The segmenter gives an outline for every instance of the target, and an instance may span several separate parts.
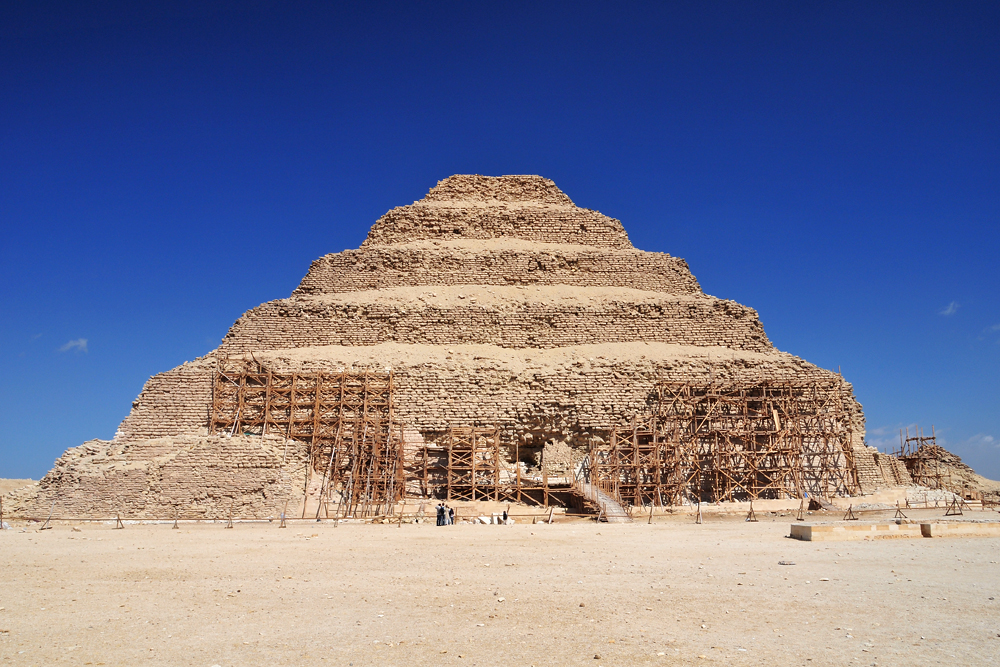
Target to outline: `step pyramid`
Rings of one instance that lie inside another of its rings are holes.
[[[224,516],[233,502],[255,516],[278,515],[287,502],[300,502],[307,455],[302,444],[275,437],[209,435],[214,371],[220,358],[248,356],[276,371],[392,370],[396,384],[396,416],[415,440],[433,443],[452,425],[500,425],[507,441],[531,442],[542,451],[523,450],[569,469],[589,441],[606,436],[608,428],[648,411],[654,384],[661,380],[707,383],[818,379],[845,383],[840,376],[773,347],[754,309],[704,293],[683,258],[635,249],[620,221],[577,205],[550,180],[537,176],[454,175],[436,184],[423,199],[391,210],[376,221],[361,247],[319,257],[289,298],[264,303],[239,317],[215,351],[150,378],[112,441],[93,441],[67,451],[25,505],[37,511],[55,501],[68,515],[120,511],[129,516],[173,516],[178,509],[206,516]],[[866,466],[862,407],[851,398],[855,415],[853,437],[860,467]]]

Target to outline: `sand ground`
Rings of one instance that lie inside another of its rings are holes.
[[[1000,665],[1000,538],[906,539],[812,544],[789,539],[787,518],[751,523],[719,519],[697,526],[685,520],[611,525],[583,521],[551,525],[479,526],[294,524],[280,530],[277,523],[240,524],[228,531],[222,524],[130,525],[119,531],[106,524],[63,524],[42,532],[16,521],[14,530],[0,531],[0,665],[408,665],[541,665]]]

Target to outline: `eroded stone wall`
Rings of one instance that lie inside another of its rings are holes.
[[[573,207],[544,205],[521,206],[517,205],[477,206],[442,206],[417,204],[392,209],[375,223],[362,247],[444,238],[487,239],[506,237],[549,243],[566,243],[613,248],[633,248],[620,221],[590,210]]]
[[[308,273],[293,295],[327,294],[408,286],[541,284],[586,287],[621,287],[672,294],[701,294],[701,289],[684,260],[664,254],[637,251],[568,249],[558,246],[549,248],[539,245],[535,250],[482,248],[477,251],[453,248],[430,249],[410,246],[380,246],[331,254],[314,261]]]
[[[536,175],[507,175],[496,177],[477,175],[454,175],[438,182],[424,197],[424,201],[435,202],[469,201],[473,202],[492,203],[502,202],[507,203],[525,202],[535,205],[573,205],[572,201],[552,180]]]
[[[559,363],[526,367],[483,356],[474,359],[430,360],[415,366],[393,364],[396,393],[396,419],[410,428],[433,437],[451,426],[502,426],[508,434],[533,432],[535,423],[552,419],[567,425],[567,431],[606,430],[613,425],[627,425],[634,416],[648,414],[655,402],[655,387],[658,380],[685,381],[700,385],[731,381],[753,383],[787,380],[843,381],[838,375],[788,355],[762,355],[757,359],[668,359],[578,358]],[[276,373],[328,371],[335,374],[344,369],[344,358],[318,358],[305,361],[285,359],[278,350],[257,356]],[[865,434],[862,410],[851,395],[851,386],[845,382],[843,386],[857,417],[854,427],[858,444]]]
[[[133,402],[132,409],[118,430],[129,439],[152,439],[184,433],[194,434],[207,433],[215,359],[209,357],[188,363],[150,378],[137,398]],[[148,456],[157,456],[169,452],[151,450]]]
[[[66,451],[40,483],[35,496],[25,501],[16,511],[27,516],[45,517],[51,509],[54,517],[104,518],[120,516],[124,519],[153,518],[227,518],[231,509],[236,518],[259,518],[278,517],[288,503],[295,508],[302,499],[306,451],[305,444],[273,437],[176,436],[151,442],[132,442],[141,451],[169,451],[166,455],[150,458],[137,458],[129,453],[129,443],[113,441],[92,441]]]
[[[643,303],[607,300],[590,303],[521,303],[499,308],[477,305],[442,308],[418,303],[399,305],[388,303],[332,303],[319,299],[289,299],[270,302],[253,309],[238,320],[227,334],[220,350],[235,354],[252,350],[332,345],[368,346],[388,342],[443,345],[480,343],[512,348],[551,348],[594,343],[644,341],[696,346],[719,345],[738,350],[765,351],[772,348],[755,311],[734,302],[710,298],[676,297],[666,296]]]
[[[863,493],[871,493],[881,489],[897,486],[907,486],[912,484],[912,480],[901,461],[893,456],[879,452],[875,448],[859,444],[854,450],[855,462],[858,474],[859,485]]]
[[[493,359],[429,360],[416,366],[395,366],[396,419],[404,424],[412,442],[436,443],[451,425],[500,426],[502,446],[509,454],[517,443],[545,447],[546,454],[554,456],[551,474],[571,474],[572,463],[582,456],[591,437],[606,438],[610,425],[625,425],[636,415],[649,414],[655,405],[655,382],[664,379],[704,384],[709,382],[803,380],[828,381],[839,377],[788,355],[760,355],[764,359],[664,359],[578,358],[560,363],[529,367]],[[170,437],[149,438],[141,429],[164,430],[154,421],[155,410],[142,419],[130,418],[131,428],[117,442],[93,443],[67,451],[44,481],[30,511],[40,513],[54,500],[67,516],[101,516],[121,510],[128,517],[166,517],[183,507],[185,515],[224,518],[230,502],[240,508],[239,516],[273,516],[289,498],[297,509],[304,472],[306,444],[274,438],[191,435],[180,429]],[[278,373],[341,371],[342,359],[282,360],[278,350],[257,357]],[[865,447],[856,456],[862,490],[881,488],[894,484]],[[211,399],[209,391],[191,409],[194,415],[208,414]],[[857,405],[854,442],[860,443],[864,436],[863,415]],[[158,378],[172,384],[179,376],[172,371],[152,379],[146,387],[155,389]],[[553,440],[536,438],[540,422]],[[211,372],[206,359],[201,372]],[[207,420],[196,425],[204,432]],[[135,412],[144,413],[141,401]]]

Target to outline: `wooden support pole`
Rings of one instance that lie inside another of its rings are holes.
[[[424,497],[429,497],[428,463],[428,449],[425,443],[423,447],[423,484],[421,490],[421,495]]]
[[[499,502],[500,472],[500,448],[499,427],[494,423],[492,436],[493,442],[493,460],[492,462],[494,470],[493,476],[494,494],[494,502]]]
[[[46,520],[42,526],[39,530],[45,530],[53,528],[50,524],[52,515],[54,508],[55,502],[54,500],[51,506],[49,514]],[[120,519],[119,522],[120,524]]]
[[[515,458],[516,480],[517,487],[516,494],[517,502],[521,504],[521,489],[522,485],[521,478],[521,469],[519,455],[519,444],[517,440],[515,440]]]
[[[963,515],[962,505],[959,502],[956,496],[949,505],[944,516],[954,516]]]
[[[448,445],[446,479],[447,483],[446,494],[446,500],[450,501],[452,497],[453,471],[454,445],[454,433],[449,425]]]
[[[285,435],[283,463],[287,461],[288,446],[293,439],[306,444],[309,452],[309,463],[304,470],[302,519],[309,512],[308,499],[313,477],[323,472],[321,462],[326,464],[326,474],[320,484],[317,511],[329,512],[329,505],[323,502],[332,489],[342,489],[339,516],[366,516],[372,511],[379,513],[386,507],[394,517],[395,503],[404,497],[406,480],[403,446],[403,425],[396,422],[393,405],[394,380],[391,370],[388,375],[342,371],[335,376],[328,373],[278,373],[254,359],[230,360],[219,360],[214,383],[209,427],[211,432],[253,432],[265,437],[271,428]],[[429,453],[425,449],[423,491],[429,493]]]
[[[544,502],[544,506],[549,507],[549,490],[548,477],[547,472],[546,463],[544,459],[544,450],[543,448],[542,458],[542,472],[543,486]]]

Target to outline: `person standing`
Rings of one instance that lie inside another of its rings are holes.
[[[454,508],[453,508],[448,507],[448,525],[454,525],[455,516],[455,512]]]
[[[444,522],[445,520],[444,507],[443,503],[439,503],[436,508],[437,514],[437,521],[436,525],[439,526],[445,525]]]

